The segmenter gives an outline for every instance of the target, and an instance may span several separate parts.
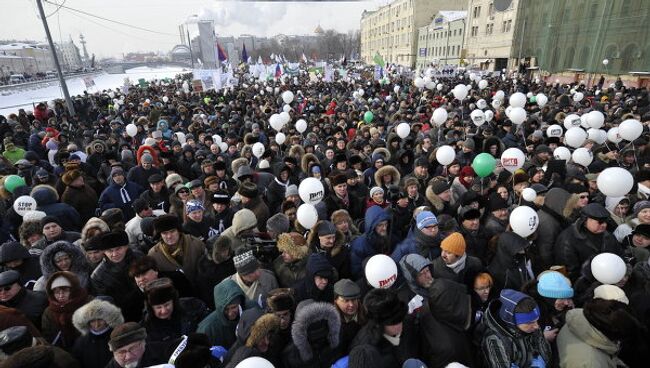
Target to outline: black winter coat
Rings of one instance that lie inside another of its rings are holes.
[[[173,340],[179,338],[183,335],[188,335],[196,331],[198,325],[209,313],[207,306],[200,299],[194,298],[179,298],[175,304],[171,319],[167,320],[162,320],[155,317],[149,305],[147,308],[147,312],[143,320],[142,325],[147,329],[147,341],[154,342],[164,342]]]
[[[90,333],[77,338],[71,351],[72,354],[80,364],[82,368],[86,368],[105,367],[112,358],[113,356],[108,348],[108,344],[112,330],[113,329],[109,329],[100,335]]]

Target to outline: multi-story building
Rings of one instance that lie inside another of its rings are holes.
[[[518,62],[512,55],[515,39],[515,26],[520,0],[504,0],[500,1],[490,0],[469,0],[467,8],[467,23],[464,47],[462,54],[470,67],[479,68],[484,70],[497,71],[516,68]]]
[[[72,71],[83,67],[83,63],[81,57],[79,49],[74,43],[74,42],[70,36],[69,41],[61,44],[56,44],[57,54],[60,60],[61,66],[63,70]]]
[[[24,73],[33,75],[37,73],[44,73],[55,69],[54,64],[49,48],[46,44],[37,44],[11,43],[13,44],[0,45],[0,56],[3,56],[2,64],[4,73]]]
[[[442,0],[396,0],[373,11],[366,11],[362,13],[360,25],[361,33],[361,59],[367,63],[372,63],[374,56],[378,53],[386,62],[413,67],[416,65],[418,41],[417,37],[419,28],[430,24],[435,14],[442,9],[451,10],[465,10],[467,6],[467,0],[446,1]]]
[[[464,40],[464,36],[466,21],[466,11],[448,11],[439,11],[434,17],[433,21],[428,25],[420,28],[418,32],[417,60],[416,67],[422,69],[429,65],[460,65],[462,60],[461,55],[461,51]]]

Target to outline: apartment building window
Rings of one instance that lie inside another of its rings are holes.
[[[512,27],[512,20],[509,20],[507,21],[506,32],[510,32]]]
[[[482,6],[476,6],[475,8],[474,6],[473,13],[473,17],[476,18],[480,17],[481,7]]]
[[[490,23],[486,25],[486,33],[487,35],[492,34],[493,30],[493,26],[494,24],[492,23]]]
[[[502,23],[502,27],[501,31],[502,33],[506,32],[507,22],[508,21],[503,21]]]
[[[488,13],[491,17],[494,13],[494,8],[493,3],[491,3],[490,2],[489,7]]]

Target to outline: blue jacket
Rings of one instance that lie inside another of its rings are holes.
[[[133,201],[138,198],[143,191],[144,191],[142,187],[134,182],[127,180],[124,185],[129,197],[126,203],[123,199],[120,191],[121,187],[113,182],[107,187],[104,190],[101,194],[99,200],[99,207],[102,212],[108,209],[114,208],[118,208],[122,210],[125,222],[136,216],[132,206]]]
[[[373,206],[368,208],[365,214],[365,231],[363,235],[357,238],[352,242],[350,255],[351,259],[351,271],[354,277],[359,277],[362,273],[362,264],[365,259],[379,253],[380,250],[375,249],[374,245],[375,241],[375,228],[381,221],[390,221],[390,214],[382,208],[378,206]]]
[[[38,210],[42,211],[49,215],[57,217],[63,230],[68,231],[80,231],[82,227],[78,211],[73,207],[64,203],[59,203],[59,198],[55,189],[46,185],[39,186],[36,186],[32,191],[31,195],[36,201]]]
[[[441,253],[440,244],[443,238],[444,238],[440,232],[434,237],[432,238],[425,235],[417,227],[413,226],[406,238],[396,246],[390,257],[398,264],[403,257],[409,254],[418,254],[432,261],[440,256]]]

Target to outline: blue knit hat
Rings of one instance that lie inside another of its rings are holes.
[[[186,213],[188,214],[194,212],[194,211],[205,210],[205,209],[201,202],[197,200],[188,200],[186,204]]]
[[[417,215],[416,219],[416,223],[417,227],[421,230],[425,228],[431,226],[439,224],[436,217],[432,212],[428,211],[422,211]]]
[[[574,291],[572,288],[568,279],[560,273],[556,271],[549,271],[542,274],[539,278],[537,286],[537,291],[541,296],[554,299],[563,299],[572,298],[574,295]]]

